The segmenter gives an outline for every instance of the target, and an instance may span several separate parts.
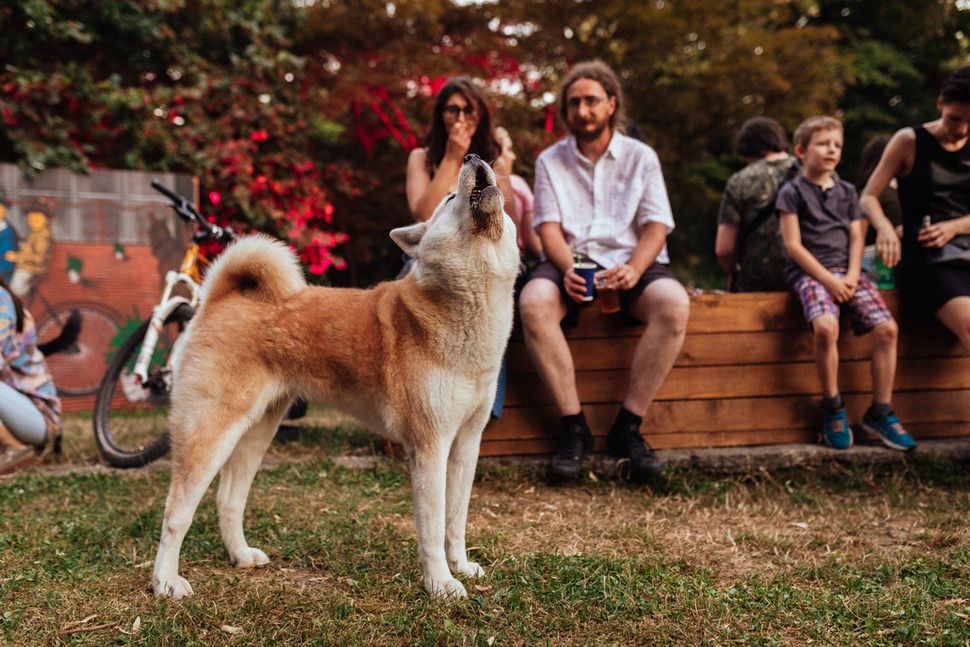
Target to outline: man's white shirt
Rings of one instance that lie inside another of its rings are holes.
[[[641,227],[649,222],[662,222],[669,234],[675,226],[658,156],[651,147],[637,140],[615,132],[607,149],[595,165],[579,151],[574,136],[557,142],[542,152],[536,161],[534,227],[546,222],[560,222],[567,244],[607,269],[628,261],[639,240]],[[655,260],[661,263],[670,262],[665,244]]]

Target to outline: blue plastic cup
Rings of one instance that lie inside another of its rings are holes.
[[[582,277],[585,281],[585,291],[582,300],[586,302],[593,301],[594,297],[594,277],[599,267],[594,263],[584,261],[575,263],[573,267],[574,271]]]

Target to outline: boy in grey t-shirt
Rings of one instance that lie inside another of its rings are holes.
[[[805,120],[795,132],[795,152],[804,165],[802,174],[781,188],[776,202],[782,234],[789,257],[787,272],[788,281],[800,299],[806,320],[812,325],[815,342],[815,361],[823,391],[824,418],[822,436],[825,443],[837,449],[848,449],[853,441],[844,404],[838,388],[838,342],[840,306],[848,309],[855,334],[873,333],[872,371],[873,400],[862,421],[863,428],[876,435],[889,447],[907,452],[917,445],[892,411],[891,401],[896,362],[898,327],[875,285],[860,273],[864,236],[863,221],[855,188],[851,184],[834,178],[833,173],[841,158],[844,126],[832,117],[819,116]]]

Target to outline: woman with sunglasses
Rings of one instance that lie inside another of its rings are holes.
[[[497,183],[505,197],[505,210],[514,218],[515,200],[510,178],[514,156],[510,154],[511,149],[503,150],[493,131],[490,112],[482,93],[472,80],[466,77],[453,77],[447,81],[438,93],[434,106],[431,126],[424,147],[413,150],[408,159],[406,190],[409,209],[416,220],[425,221],[429,219],[440,202],[450,193],[456,190],[457,178],[465,156],[472,152],[490,163],[496,174]]]

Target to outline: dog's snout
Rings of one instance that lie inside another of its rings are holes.
[[[471,153],[467,154],[464,158],[464,162],[467,163],[479,160],[480,158],[477,154]]]

